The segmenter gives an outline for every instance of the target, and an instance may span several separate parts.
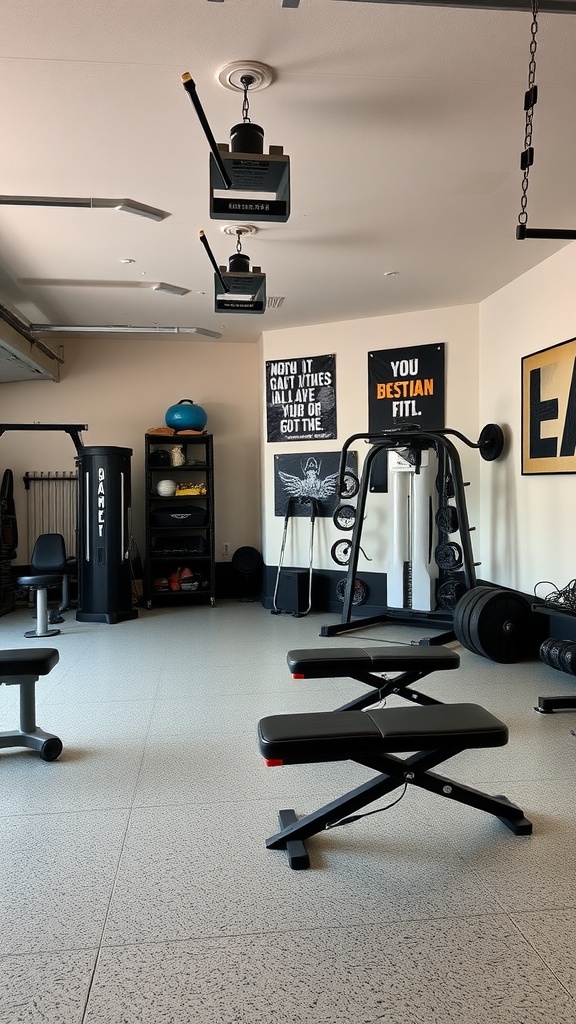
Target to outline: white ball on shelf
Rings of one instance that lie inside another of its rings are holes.
[[[175,495],[177,486],[175,481],[166,479],[158,482],[156,489],[158,494],[162,496],[170,497]]]

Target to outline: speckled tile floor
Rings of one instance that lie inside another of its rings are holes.
[[[368,770],[346,762],[266,770],[257,749],[256,724],[264,715],[333,709],[363,690],[351,679],[292,680],[285,662],[290,648],[410,643],[423,631],[393,623],[333,638],[320,638],[319,627],[334,616],[272,616],[257,603],[224,602],[220,605],[141,611],[137,620],[115,625],[80,623],[69,612],[60,636],[41,644],[59,649],[61,662],[37,687],[37,722],[64,740],[60,760],[47,764],[26,749],[0,750],[0,1024],[385,1024],[576,1024],[576,737],[576,712],[541,716],[533,711],[538,696],[571,692],[571,679],[537,662],[499,666],[459,648],[461,670],[430,675],[419,687],[444,701],[479,702],[507,722],[511,740],[505,748],[463,752],[439,771],[517,802],[535,825],[532,837],[516,837],[495,818],[413,788],[390,810],[310,840],[311,871],[290,871],[284,853],[265,850],[265,839],[277,830],[277,809],[288,806],[303,815],[371,777]],[[24,639],[31,613],[23,608],[0,619],[2,648],[33,647],[41,642]],[[0,729],[17,725],[17,688],[1,686]]]

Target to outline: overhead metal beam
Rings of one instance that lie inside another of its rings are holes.
[[[339,2],[378,3],[400,5],[440,7],[444,8],[504,11],[522,11],[531,12],[532,8],[531,0],[492,0],[492,2],[473,2],[473,0],[434,0],[339,0]],[[541,13],[553,13],[576,14],[576,0],[539,0],[538,8]]]

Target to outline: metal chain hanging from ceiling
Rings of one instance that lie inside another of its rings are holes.
[[[539,4],[537,0],[531,0],[532,16],[530,50],[530,57],[528,71],[528,88],[524,97],[525,122],[524,145],[520,160],[520,166],[523,173],[520,209],[516,231],[516,239],[521,240],[532,238],[562,240],[569,240],[576,239],[576,230],[570,229],[528,228],[528,213],[527,206],[530,168],[534,162],[533,129],[534,108],[538,99],[538,88],[536,84],[536,60]]]
[[[248,91],[254,80],[250,75],[243,75],[240,80],[243,87],[243,93],[242,116],[244,123],[250,123],[251,120],[249,116],[249,104]]]
[[[534,161],[534,149],[532,145],[532,139],[534,108],[537,102],[538,90],[536,83],[536,62],[538,19],[538,0],[532,0],[532,14],[530,52],[530,58],[528,72],[528,86],[524,100],[525,120],[524,149],[521,155],[520,165],[523,172],[522,186],[521,205],[516,233],[518,239],[526,238],[526,229],[528,218],[527,208],[529,179],[529,171]]]

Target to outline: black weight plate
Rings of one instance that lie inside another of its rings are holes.
[[[568,643],[561,657],[562,670],[572,675],[576,675],[576,643]]]
[[[530,649],[531,608],[528,600],[516,592],[489,588],[489,592],[481,597],[470,617],[469,627],[470,635],[478,649],[485,657],[496,662],[509,664],[522,660]]]
[[[449,580],[443,582],[439,587],[437,593],[437,599],[440,607],[450,610],[454,609],[460,599],[466,591],[466,584],[461,580]]]
[[[457,508],[455,506],[445,505],[436,510],[435,521],[436,525],[441,532],[448,533],[455,533],[459,528],[459,521]]]
[[[544,663],[548,664],[548,652],[550,647],[554,642],[554,638],[547,638],[541,643],[539,650],[539,654],[540,658]]]
[[[491,588],[483,587],[473,587],[458,601],[454,613],[453,627],[456,637],[461,644],[470,651],[484,657],[482,652],[478,650],[473,641],[469,629],[469,622],[470,616],[474,608],[483,595],[491,590]]]
[[[446,499],[451,499],[455,497],[455,490],[453,480],[450,474],[447,475],[443,481],[441,474],[436,477],[436,488],[439,494],[443,496]]]
[[[350,540],[341,540],[334,543],[331,549],[331,557],[337,564],[343,566],[347,565],[350,559],[351,548],[352,546]]]
[[[493,461],[499,458],[502,453],[504,446],[504,434],[501,427],[498,424],[490,423],[483,427],[478,439],[479,451],[482,458],[486,461]]]
[[[557,639],[550,645],[548,652],[548,664],[552,667],[558,670],[562,670],[562,658],[566,645],[566,641]]]
[[[352,530],[354,527],[356,516],[356,510],[354,506],[348,505],[342,505],[337,507],[333,515],[333,521],[335,526],[341,530]]]
[[[364,603],[368,595],[368,587],[360,580],[355,578],[352,599],[352,605],[355,606]],[[340,601],[344,602],[347,579],[345,578],[337,582],[336,593]]]
[[[348,499],[355,497],[359,489],[359,480],[355,473],[347,469],[344,474],[343,487],[340,492],[340,497]]]
[[[459,545],[454,542],[447,542],[437,546],[434,553],[434,557],[437,564],[441,569],[450,570],[458,569],[462,564],[462,550]]]

